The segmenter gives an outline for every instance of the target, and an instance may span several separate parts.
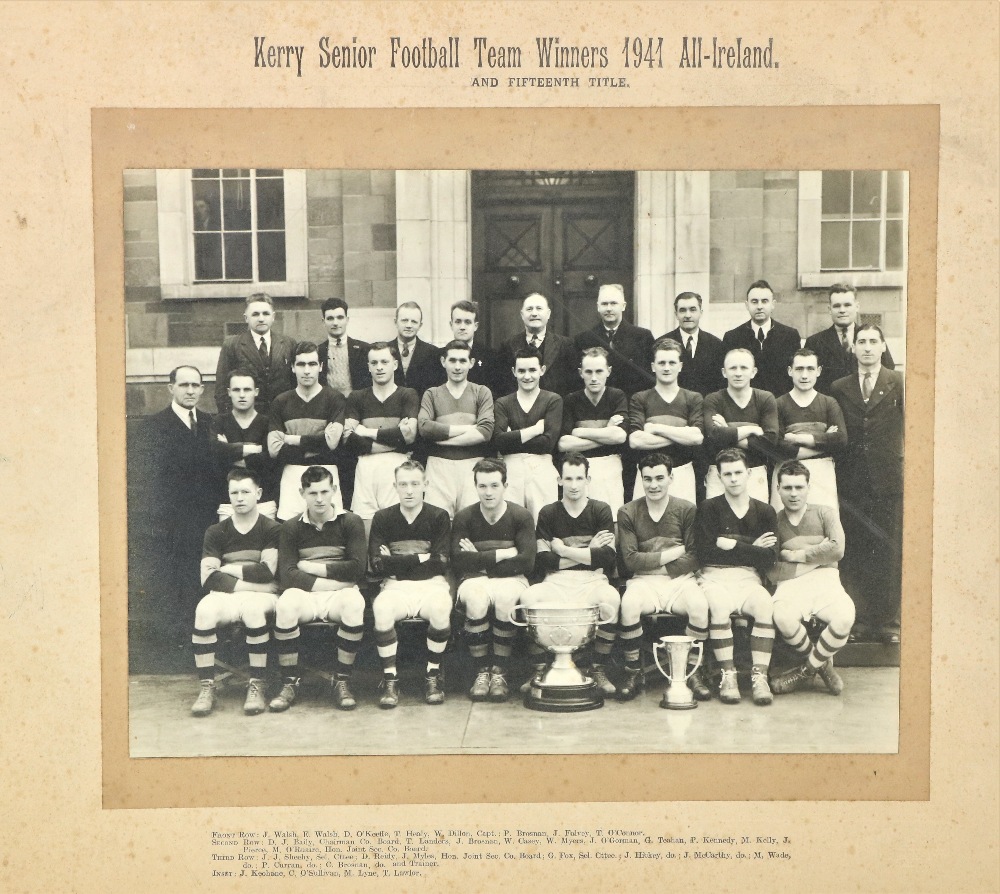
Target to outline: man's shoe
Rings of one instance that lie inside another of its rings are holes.
[[[722,669],[719,691],[719,696],[721,701],[726,704],[736,704],[741,701],[741,697],[738,684],[737,673],[735,669]]]
[[[247,693],[243,709],[245,714],[250,715],[256,715],[264,712],[268,708],[264,696],[264,681],[258,678],[251,678],[248,683]]]
[[[199,694],[191,709],[192,715],[198,717],[206,716],[211,713],[214,707],[215,699],[215,685],[214,680],[202,680]]]
[[[618,690],[618,699],[623,702],[633,700],[645,687],[645,678],[641,669],[626,667],[624,678],[621,685]]]
[[[397,678],[388,678],[383,680],[379,687],[382,692],[379,701],[379,707],[385,709],[391,709],[397,707],[399,700],[399,686]]]
[[[442,704],[444,700],[444,693],[441,688],[442,679],[440,672],[435,672],[427,675],[425,681],[425,702],[430,705]]]
[[[332,695],[335,706],[339,709],[346,711],[353,710],[356,706],[356,701],[350,690],[347,679],[338,678],[333,681],[332,688]]]
[[[818,670],[818,674],[826,686],[829,692],[838,697],[843,692],[844,684],[842,679],[835,669],[833,663],[833,659],[829,658]]]
[[[687,682],[695,699],[699,701],[706,701],[711,699],[711,691],[705,678],[705,671],[703,665],[699,665]]]
[[[591,667],[592,676],[597,687],[605,696],[615,696],[618,692],[617,688],[608,678],[604,669],[603,665],[595,664]]]
[[[504,674],[498,667],[494,667],[491,672],[490,676],[488,697],[491,702],[505,702],[509,699],[510,691]]]
[[[768,682],[766,669],[758,667],[753,667],[751,671],[751,677],[752,697],[755,704],[761,706],[766,706],[772,704],[773,698]]]
[[[278,695],[269,702],[269,709],[272,712],[282,712],[290,708],[296,699],[299,680],[296,680],[284,683],[281,690]]]
[[[519,691],[522,694],[527,694],[530,690],[533,683],[539,680],[545,672],[547,665],[543,664],[536,664],[532,673],[524,683],[520,686]]]
[[[473,684],[469,691],[469,695],[472,701],[478,702],[486,700],[490,696],[491,680],[491,673],[485,669],[477,673]]]
[[[770,688],[774,694],[788,694],[810,683],[814,674],[806,664],[794,667],[772,676]]]

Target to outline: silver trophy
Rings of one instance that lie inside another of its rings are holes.
[[[510,621],[517,626],[527,627],[538,644],[554,654],[554,661],[545,672],[532,680],[524,702],[527,708],[548,712],[578,712],[603,707],[604,698],[593,679],[579,670],[572,659],[572,653],[586,645],[594,638],[598,625],[614,619],[615,611],[610,605],[565,605],[554,603],[540,603],[531,607],[518,603],[510,611]],[[516,620],[517,611],[523,612],[524,621]],[[602,617],[602,609],[607,609],[608,617]]]
[[[687,684],[688,680],[700,666],[703,655],[703,643],[689,636],[679,635],[668,635],[660,638],[653,646],[653,656],[657,667],[669,684],[659,705],[664,708],[683,710],[696,708],[697,704]],[[692,646],[697,648],[697,658],[690,670],[685,673]],[[661,647],[666,653],[668,670],[664,670],[657,653]]]

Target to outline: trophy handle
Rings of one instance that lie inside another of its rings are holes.
[[[693,647],[697,649],[697,658],[690,670],[685,677],[685,681],[689,680],[694,674],[700,666],[703,656],[703,649],[704,643],[700,640],[696,640]]]
[[[509,613],[509,621],[516,626],[521,627],[527,627],[528,623],[525,621],[520,621],[516,620],[515,616],[518,610],[525,607],[518,601],[511,609]]]
[[[606,603],[598,603],[598,624],[605,624],[614,620],[616,613],[613,607]],[[601,617],[604,609],[608,610],[610,614],[607,618]]]
[[[669,674],[665,671],[659,661],[657,651],[657,647],[661,645],[660,641],[655,641],[653,644],[652,649],[654,661],[662,676],[665,677],[668,682],[672,684],[673,681]]]

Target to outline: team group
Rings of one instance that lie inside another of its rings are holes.
[[[424,701],[443,702],[441,666],[456,597],[475,670],[471,699],[507,701],[516,604],[603,604],[589,671],[604,693],[629,701],[644,686],[639,657],[643,615],[664,612],[687,618],[686,634],[710,645],[721,674],[718,695],[727,704],[742,699],[733,658],[732,620],[750,622],[751,695],[757,705],[819,679],[836,695],[844,688],[832,660],[851,635],[899,642],[903,387],[879,328],[859,322],[856,293],[845,285],[830,290],[831,327],[802,342],[797,331],[772,319],[775,297],[768,283],[758,280],[747,291],[748,322],[718,338],[701,329],[702,298],[687,291],[673,301],[679,327],[659,339],[626,321],[622,286],[600,287],[597,325],[571,340],[548,330],[550,303],[536,292],[521,303],[522,330],[495,353],[477,340],[477,304],[461,300],[450,309],[453,340],[440,349],[418,339],[422,310],[412,301],[398,306],[394,340],[367,344],[348,337],[347,303],[331,298],[321,307],[328,340],[298,343],[271,331],[275,311],[268,295],[251,295],[246,302],[247,331],[226,340],[218,360],[215,417],[197,408],[204,388],[199,369],[182,365],[170,373],[171,407],[151,418],[154,480],[164,504],[174,507],[165,529],[175,563],[199,541],[200,584],[191,639],[201,688],[191,713],[203,717],[213,709],[217,627],[242,622],[252,671],[244,711],[286,711],[298,697],[300,625],[322,619],[336,624],[337,664],[331,697],[345,711],[357,705],[350,686],[367,604],[359,586],[369,575],[383,582],[372,604],[375,643],[384,673],[378,705],[390,709],[399,703],[396,623],[415,616],[427,621]],[[801,664],[768,678],[775,629],[801,657]],[[264,689],[272,625],[282,689],[268,702]],[[620,638],[625,666],[616,683],[609,679],[609,657]],[[688,681],[697,699],[712,696],[701,667]],[[805,626],[813,618],[826,624],[814,645]],[[535,676],[545,669],[540,647],[532,644]]]

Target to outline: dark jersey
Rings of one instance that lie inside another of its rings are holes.
[[[378,430],[378,435],[374,440],[351,433],[345,433],[344,445],[359,456],[373,453],[373,445],[377,443],[394,451],[405,452],[408,446],[398,426],[402,419],[409,418],[416,421],[419,410],[419,398],[414,388],[398,387],[384,402],[378,399],[371,388],[354,391],[348,396],[344,416],[345,420],[355,420],[364,426]]]
[[[270,412],[269,432],[281,432],[302,437],[299,446],[283,445],[276,457],[280,464],[320,464],[337,463],[335,451],[330,450],[325,439],[325,429],[329,423],[343,423],[346,401],[342,394],[324,385],[309,401],[303,400],[297,390],[286,391],[272,401]]]
[[[558,538],[571,547],[588,547],[594,536],[600,531],[614,532],[614,522],[610,507],[604,502],[590,499],[579,516],[575,518],[570,515],[561,500],[545,506],[540,510],[536,527],[536,536],[539,541],[551,542],[552,538]],[[613,546],[590,548],[590,563],[574,565],[569,570],[603,570],[610,578],[614,573],[616,554]],[[559,557],[549,550],[539,549],[538,565],[546,574],[559,570]]]
[[[298,569],[297,564],[302,559],[326,563],[328,579],[349,583],[358,583],[364,574],[366,563],[364,525],[359,515],[344,511],[318,528],[301,517],[290,519],[281,526],[279,554],[279,572],[282,589],[295,588],[311,591],[317,578],[313,575]]]
[[[704,422],[702,413],[703,399],[699,393],[681,388],[672,401],[666,401],[655,388],[637,393],[632,397],[629,408],[629,431],[641,431],[648,421],[678,427],[693,427],[704,432]],[[660,452],[669,456],[675,468],[693,461],[699,448],[672,444],[668,446],[640,452]]]
[[[491,525],[486,519],[478,503],[459,511],[453,521],[451,539],[451,562],[457,576],[462,580],[471,577],[482,576],[497,578],[529,574],[534,566],[536,551],[534,522],[530,511],[516,504],[506,501],[506,510],[498,521]],[[497,550],[511,547],[518,549],[516,558],[496,561]],[[477,548],[476,552],[465,551],[459,546],[462,539],[469,539]]]
[[[259,515],[257,521],[247,534],[241,534],[236,528],[231,518],[211,526],[205,531],[202,558],[216,558],[221,565],[234,564],[243,566],[243,580],[256,583],[267,583],[275,580],[272,572],[261,560],[263,550],[278,549],[281,524]],[[206,579],[205,588],[210,591],[234,593],[238,578],[216,570]]]
[[[628,419],[628,406],[626,394],[619,389],[607,387],[596,405],[590,400],[585,390],[574,392],[564,398],[561,435],[571,435],[576,428],[606,428],[612,416],[619,415],[624,418],[619,427],[627,431]],[[619,455],[624,445],[599,445],[584,452],[588,458],[602,456]]]
[[[398,505],[376,511],[372,521],[369,542],[369,558],[373,569],[379,577],[393,577],[399,580],[425,580],[445,573],[449,549],[450,517],[444,509],[425,503],[412,523],[407,521]],[[421,553],[431,555],[427,561],[420,562],[419,557]],[[384,556],[380,550],[384,544],[391,554]]]
[[[667,573],[672,578],[695,571],[698,566],[695,539],[695,506],[691,502],[670,495],[662,516],[656,522],[650,517],[646,499],[642,498],[626,504],[618,511],[618,545],[619,563],[624,573],[631,575]],[[661,551],[683,544],[686,550],[682,556],[664,566],[660,562]]]
[[[747,459],[750,467],[765,465],[773,455],[778,431],[778,418],[775,397],[770,392],[753,388],[751,397],[746,407],[741,407],[734,402],[727,389],[720,390],[705,397],[703,405],[705,442],[711,458],[724,448],[738,446],[738,425],[743,424],[758,424],[763,430],[763,436],[752,435],[747,440]],[[724,428],[713,426],[712,417],[717,414],[721,415],[729,425]]]
[[[753,542],[764,533],[770,532],[777,535],[777,519],[774,509],[769,505],[751,497],[747,513],[741,519],[734,513],[725,494],[702,501],[697,510],[696,543],[699,560],[702,566],[753,567],[762,573],[772,566],[777,558],[779,550],[777,544],[772,547],[753,546]],[[737,540],[735,547],[729,550],[719,547],[716,542],[720,536]]]

